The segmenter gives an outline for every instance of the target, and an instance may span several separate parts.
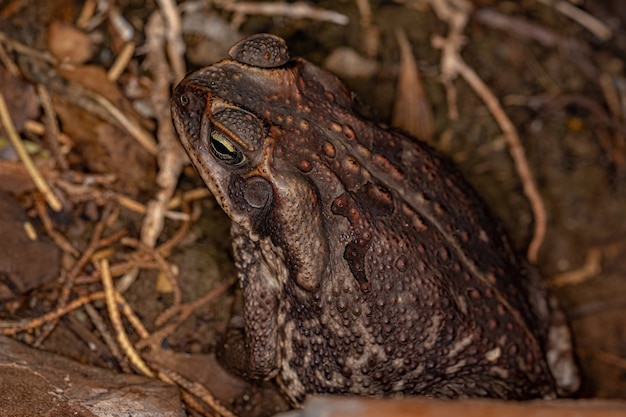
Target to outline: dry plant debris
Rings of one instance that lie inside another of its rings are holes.
[[[34,345],[60,350],[54,334],[72,330],[85,345],[96,346],[96,352],[74,348],[66,354],[126,372],[136,372],[181,386],[185,402],[196,415],[234,415],[206,387],[153,358],[166,347],[205,353],[215,348],[216,340],[195,340],[196,330],[224,313],[232,301],[232,273],[220,266],[215,280],[192,289],[176,257],[203,237],[198,225],[215,209],[208,193],[186,167],[187,161],[174,132],[169,113],[169,92],[193,63],[187,51],[200,40],[223,56],[236,34],[270,30],[293,40],[304,53],[318,45],[324,53],[344,47],[368,64],[367,77],[383,81],[375,84],[361,77],[350,86],[361,92],[373,91],[389,97],[376,84],[386,84],[397,93],[375,112],[384,115],[392,106],[394,124],[446,151],[459,146],[450,144],[459,137],[470,140],[487,132],[497,140],[476,146],[488,160],[501,153],[497,143],[505,143],[517,176],[501,181],[511,189],[522,188],[532,214],[512,214],[508,221],[533,228],[522,232],[531,262],[546,265],[571,311],[587,311],[573,328],[584,333],[591,315],[577,289],[601,281],[602,274],[625,272],[622,225],[604,233],[594,230],[573,257],[571,245],[553,236],[560,232],[567,238],[583,221],[557,230],[555,223],[574,211],[562,201],[570,198],[557,188],[546,190],[557,178],[569,178],[567,157],[585,158],[591,141],[596,152],[594,175],[603,168],[608,186],[591,185],[604,199],[607,219],[626,211],[626,82],[623,59],[614,50],[624,51],[626,15],[616,22],[600,1],[573,2],[552,0],[513,2],[454,0],[397,1],[384,6],[361,0],[325,7],[302,2],[184,1],[161,0],[143,8],[130,1],[51,2],[0,1],[0,139],[11,141],[0,149],[0,191],[15,195],[29,217],[30,239],[36,241],[43,232],[62,253],[59,275],[25,291],[0,290],[0,332]],[[626,335],[604,338],[614,344],[581,347],[586,363],[610,363],[609,376],[615,378],[622,364]],[[549,140],[572,138],[560,153],[543,141],[526,150],[527,136],[565,118],[564,126],[551,127]],[[230,34],[212,39],[208,29],[192,30],[192,16]],[[517,73],[504,79],[492,62],[508,62]],[[565,174],[538,165],[543,161],[564,161]],[[616,296],[626,285],[607,277],[607,291]],[[626,323],[623,296],[609,304],[622,313],[616,323]],[[221,237],[210,237],[213,247],[227,248]],[[626,391],[614,383],[603,395]],[[462,150],[451,156],[464,161],[470,151]],[[584,199],[571,189],[572,206]],[[545,55],[545,62],[535,61],[533,53]],[[591,377],[600,379],[600,372],[591,367]],[[558,80],[559,69],[569,78]],[[225,324],[214,323],[218,334]]]

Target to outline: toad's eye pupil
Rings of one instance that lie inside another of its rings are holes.
[[[221,161],[229,165],[239,165],[244,162],[245,158],[242,153],[228,137],[218,130],[212,129],[210,137],[210,148],[213,155]]]

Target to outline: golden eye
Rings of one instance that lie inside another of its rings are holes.
[[[216,129],[212,129],[210,137],[210,149],[214,156],[228,165],[240,165],[246,160],[243,154],[225,134]]]

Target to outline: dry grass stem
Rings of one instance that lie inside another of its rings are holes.
[[[266,3],[260,2],[256,3],[248,2],[228,2],[219,5],[222,9],[239,14],[248,15],[280,16],[295,19],[308,19],[329,22],[340,25],[347,25],[349,22],[349,17],[343,14],[333,11],[314,7],[309,4],[304,2],[286,3]]]
[[[525,194],[530,204],[534,219],[534,230],[532,239],[527,250],[527,257],[531,263],[536,263],[540,247],[544,240],[547,228],[547,213],[535,180],[526,158],[525,152],[516,129],[497,99],[495,95],[472,68],[467,65],[462,58],[460,52],[465,41],[462,34],[469,19],[469,14],[472,8],[471,4],[465,0],[430,0],[431,4],[439,18],[447,23],[450,29],[446,38],[435,36],[433,40],[433,45],[442,50],[441,67],[442,79],[447,88],[453,88],[452,82],[459,74],[463,78],[483,101],[502,130]],[[454,95],[449,93],[450,97]]]
[[[60,295],[57,298],[57,308],[63,308],[67,303],[71,296],[74,285],[74,280],[92,258],[93,255],[99,247],[100,239],[105,229],[109,215],[111,211],[111,206],[106,206],[101,218],[96,225],[89,243],[87,247],[79,259],[78,259],[69,272],[62,271],[63,284]],[[34,346],[39,346],[43,341],[54,329],[58,323],[58,319],[48,322],[34,344]]]
[[[97,0],[85,0],[84,4],[78,17],[76,21],[76,27],[84,30],[91,19],[93,17],[97,7]]]
[[[174,383],[203,401],[208,406],[223,417],[238,417],[222,405],[208,389],[201,384],[189,380],[176,372],[160,367],[159,368],[159,378],[164,381],[169,382],[174,382]]]
[[[72,311],[76,310],[86,304],[97,300],[101,300],[105,298],[105,293],[101,291],[99,292],[94,292],[78,298],[64,306],[38,317],[24,320],[14,321],[0,321],[0,333],[7,335],[13,335],[17,333],[34,329],[56,320]]]
[[[167,207],[169,210],[173,210],[179,207],[184,202],[190,202],[207,198],[213,195],[210,192],[207,188],[197,188],[192,190],[185,192],[181,195],[176,196],[170,200]]]
[[[609,26],[608,26],[598,19],[572,4],[566,1],[560,0],[539,0],[545,4],[554,7],[554,9],[581,25],[592,33],[602,41],[608,41],[613,35],[613,33]]]
[[[152,134],[135,122],[130,119],[107,99],[99,94],[86,90],[85,92],[87,96],[95,101],[103,109],[129,134],[145,149],[150,153],[154,155],[157,153],[157,145]]]
[[[148,210],[145,205],[131,198],[121,194],[113,193],[114,197],[119,204],[123,207],[132,211],[139,214],[146,214]],[[178,211],[166,210],[163,215],[167,218],[178,221],[189,221],[189,216],[185,213]]]
[[[143,374],[150,377],[154,377],[154,374],[143,360],[130,341],[125,331],[124,326],[121,320],[120,313],[116,301],[116,292],[113,285],[112,278],[109,267],[109,263],[107,259],[102,259],[99,264],[101,272],[101,278],[104,290],[106,303],[109,316],[117,336],[118,343],[133,365]]]
[[[24,129],[27,131],[39,136],[42,136],[46,134],[46,126],[38,121],[32,120],[27,120],[24,124]],[[74,143],[71,138],[62,132],[58,132],[58,138],[60,145],[60,152],[62,155],[69,151],[69,149]]]
[[[141,240],[147,247],[153,248],[163,228],[166,208],[175,191],[184,161],[181,148],[177,141],[177,137],[173,129],[169,108],[170,88],[170,68],[164,53],[166,42],[166,34],[164,17],[156,11],[150,18],[146,27],[147,45],[148,51],[147,58],[153,73],[154,81],[151,92],[151,99],[157,119],[157,133],[160,149],[157,159],[159,170],[157,177],[157,183],[160,188],[154,199],[147,204],[147,212],[142,225]],[[173,4],[167,1],[161,1],[160,6],[165,10],[169,25],[177,25],[179,17]],[[171,36],[167,40],[168,47],[178,43],[176,37],[180,36],[180,30],[169,27],[177,33],[167,32]],[[181,56],[171,55],[181,52],[174,49],[168,49],[171,58],[180,65]],[[183,66],[175,71],[185,71]]]
[[[168,59],[172,69],[174,77],[174,83],[181,81],[185,74],[186,70],[184,55],[186,48],[185,44],[182,38],[181,18],[175,2],[172,0],[158,0],[157,2],[161,10],[165,31],[164,35],[166,40],[166,46]]]
[[[147,337],[140,340],[135,344],[138,349],[142,349],[149,346],[155,348],[162,345],[163,340],[169,336],[173,332],[196,310],[206,303],[215,300],[220,296],[233,284],[234,280],[229,279],[221,283],[217,286],[198,299],[188,304],[182,304],[175,308],[169,308],[158,316],[155,321],[156,326],[162,326]],[[176,319],[172,322],[164,325],[164,323],[170,320],[177,315]]]
[[[36,187],[43,195],[49,205],[54,211],[58,212],[62,210],[63,206],[61,202],[47,183],[37,168],[24,146],[14,127],[3,95],[0,92],[0,120],[7,133],[8,138],[32,179]]]
[[[174,272],[174,267],[165,260],[158,251],[144,244],[139,240],[127,237],[121,240],[123,244],[137,249],[146,254],[149,258],[154,259],[159,266],[161,271],[166,275],[171,285],[173,292],[173,305],[176,306],[180,305],[182,299],[182,295],[178,281],[177,273]]]
[[[130,305],[122,295],[116,292],[116,301],[121,309],[123,314],[129,322],[137,334],[142,340],[150,336],[150,334],[134,311]]]
[[[80,257],[80,252],[73,246],[69,239],[68,239],[55,229],[54,225],[48,214],[43,198],[36,196],[33,200],[33,204],[41,221],[46,233],[61,250],[76,258]]]
[[[8,49],[16,52],[23,55],[31,57],[36,60],[40,60],[48,63],[56,65],[57,63],[56,59],[47,51],[42,51],[31,47],[13,39],[5,35],[5,33],[0,31],[0,43],[3,43]]]
[[[197,309],[209,302],[214,300],[224,293],[235,281],[232,279],[227,279],[201,297],[187,304],[180,304],[176,306],[173,306],[162,313],[155,319],[155,324],[159,326],[163,324],[173,316],[178,314],[177,323],[179,324],[185,320]]]
[[[530,168],[517,130],[493,93],[472,68],[459,58],[456,69],[485,103],[504,134],[515,168],[522,183],[524,193],[529,201],[534,218],[534,234],[527,250],[527,257],[532,264],[537,262],[540,247],[544,240],[547,229],[547,213],[533,174]]]
[[[18,67],[8,55],[4,47],[0,42],[0,62],[13,77],[20,77],[21,73]]]
[[[47,132],[46,138],[47,137],[52,153],[59,168],[64,171],[69,169],[69,165],[65,157],[61,151],[60,142],[60,130],[57,118],[49,92],[45,85],[38,83],[37,86],[37,92],[39,96],[41,104],[45,114],[44,120]]]
[[[113,337],[109,331],[106,325],[97,311],[91,304],[85,304],[84,308],[92,323],[95,327],[104,341],[112,355],[116,358],[117,361],[120,365],[124,362],[122,354],[117,345]]]
[[[107,73],[108,80],[114,81],[118,80],[118,79],[125,69],[129,63],[133,56],[135,51],[135,44],[132,42],[127,42],[123,47],[121,51],[116,58],[113,64],[109,69]]]

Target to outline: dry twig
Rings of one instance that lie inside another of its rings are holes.
[[[43,136],[46,134],[46,126],[38,121],[32,120],[27,120],[24,124],[24,129],[27,131],[36,135]],[[74,144],[71,138],[62,132],[58,132],[58,139],[61,144],[66,147],[70,147]],[[62,155],[65,150],[61,146],[60,151]]]
[[[8,49],[19,53],[26,56],[29,56],[37,60],[43,61],[52,64],[56,65],[57,63],[56,59],[47,51],[42,51],[31,47],[13,39],[9,37],[4,33],[0,31],[0,43],[3,43]]]
[[[233,284],[234,280],[226,280],[200,298],[188,304],[182,304],[176,309],[169,309],[157,317],[156,324],[160,325],[166,321],[171,319],[173,315],[178,314],[178,316],[174,322],[164,326],[151,334],[150,336],[139,341],[136,345],[139,348],[150,346],[160,346],[163,340],[174,330],[180,327],[180,324],[186,320],[192,313],[206,303],[216,299],[221,295]]]
[[[274,3],[264,2],[225,2],[219,6],[225,10],[240,14],[249,15],[281,16],[296,19],[309,19],[334,23],[340,25],[346,25],[350,22],[348,16],[337,12],[314,7],[309,4],[304,2],[286,3],[278,2]]]
[[[76,27],[81,29],[85,29],[88,23],[93,16],[97,8],[97,4],[96,0],[85,0],[84,4],[78,17],[76,21]]]
[[[545,4],[554,7],[554,9],[576,22],[588,30],[601,40],[604,41],[608,41],[613,36],[612,29],[598,19],[581,9],[566,1],[560,0],[539,0]]]
[[[582,266],[574,270],[559,274],[548,281],[549,287],[556,288],[579,284],[595,277],[601,272],[602,252],[599,248],[592,248],[587,252]]]
[[[533,174],[529,167],[517,130],[504,111],[497,98],[474,70],[465,63],[460,54],[464,40],[462,33],[467,23],[472,5],[466,0],[431,0],[430,2],[438,17],[449,24],[449,32],[446,38],[435,36],[433,40],[433,45],[442,50],[441,67],[442,79],[447,90],[454,90],[452,82],[459,74],[464,79],[485,103],[502,130],[517,172],[522,182],[524,193],[529,201],[534,218],[534,234],[527,251],[527,257],[532,263],[536,263],[539,249],[544,239],[547,227],[547,214]],[[455,93],[448,93],[448,97],[455,97]]]
[[[0,321],[0,333],[7,335],[13,335],[17,333],[34,329],[42,326],[47,323],[57,320],[61,317],[81,307],[86,304],[97,300],[101,300],[106,297],[103,291],[91,293],[74,300],[66,305],[58,308],[55,310],[38,317],[23,320],[13,321]]]
[[[117,345],[113,337],[102,319],[95,308],[89,303],[84,305],[85,311],[107,346],[109,350],[120,366],[124,363],[122,354]]]
[[[162,230],[166,208],[175,191],[180,173],[181,173],[184,159],[181,148],[177,141],[171,121],[169,106],[169,93],[170,89],[169,76],[170,70],[163,52],[165,40],[164,20],[160,13],[153,13],[146,28],[148,52],[147,59],[153,72],[154,80],[151,99],[157,119],[158,128],[157,135],[159,141],[160,151],[157,157],[159,168],[157,179],[160,190],[155,197],[147,206],[148,211],[143,223],[141,233],[141,241],[149,247],[154,247],[157,239]]]
[[[601,350],[596,350],[598,351],[594,351],[594,356],[601,361],[605,363],[620,369],[626,370],[626,359],[612,353]]]
[[[59,146],[60,130],[56,113],[52,104],[52,101],[48,90],[44,84],[37,84],[37,90],[45,115],[44,121],[47,129],[47,136],[50,147],[57,164],[63,171],[67,170],[69,167],[68,163],[61,151],[60,144]]]
[[[158,251],[142,243],[141,241],[129,237],[122,240],[122,244],[138,249],[149,256],[150,258],[155,260],[160,269],[169,280],[173,293],[173,306],[177,306],[180,305],[182,298],[182,293],[178,281],[177,274],[173,265],[170,265]]]
[[[180,227],[176,232],[170,239],[159,246],[156,250],[161,256],[168,256],[171,252],[174,247],[183,239],[189,230],[191,226],[191,219],[189,219],[190,215],[188,213],[184,213],[188,215],[188,220],[183,222]]]
[[[184,202],[189,202],[206,198],[213,196],[205,186],[201,188],[197,188],[183,193],[171,199],[168,205],[168,209],[172,210],[180,206]]]
[[[33,200],[33,204],[46,233],[61,250],[77,258],[80,254],[79,252],[66,237],[56,230],[53,223],[48,214],[43,198],[35,196]]]
[[[18,67],[8,55],[5,49],[0,42],[0,62],[12,76],[16,77],[20,77],[21,73]]]
[[[380,43],[380,32],[373,22],[373,16],[369,0],[356,0],[357,7],[360,15],[360,24],[362,32],[364,50],[369,57],[374,57],[378,54]]]
[[[174,383],[183,389],[191,393],[204,402],[208,406],[220,415],[224,417],[237,417],[232,412],[222,405],[208,389],[199,383],[191,381],[179,374],[171,370],[159,366],[158,374],[159,378],[165,382]]]
[[[140,125],[129,118],[106,98],[92,91],[86,90],[85,91],[86,96],[95,102],[104,110],[129,134],[146,150],[154,156],[157,152],[157,145],[152,134],[145,129]]]
[[[143,374],[150,377],[154,377],[154,374],[143,360],[130,341],[124,329],[116,302],[116,292],[113,286],[112,277],[110,272],[108,260],[103,258],[99,264],[101,271],[101,278],[105,294],[105,298],[110,319],[116,332],[118,342],[125,353],[133,365],[139,369]]]
[[[92,257],[95,252],[99,247],[102,234],[104,232],[111,209],[110,205],[106,207],[100,220],[95,227],[90,242],[80,258],[76,262],[69,272],[65,275],[62,289],[57,301],[58,308],[62,308],[69,301],[74,284],[74,280],[83,269]],[[36,346],[40,345],[49,335],[56,326],[59,320],[52,320],[45,328],[34,344]]]
[[[168,58],[174,74],[174,80],[176,83],[180,82],[186,73],[184,55],[186,48],[182,38],[181,18],[177,10],[174,0],[157,0],[162,13],[163,21],[165,28],[165,37],[167,41],[166,46]]]
[[[107,73],[108,79],[112,81],[116,81],[123,72],[128,65],[133,56],[135,49],[135,44],[132,42],[127,42],[123,47],[121,51],[116,58],[113,64],[109,69]]]
[[[487,26],[503,31],[507,34],[536,42],[546,47],[552,48],[556,48],[561,52],[566,52],[569,57],[576,66],[591,80],[595,83],[598,76],[598,70],[589,57],[590,51],[588,45],[574,38],[566,37],[546,27],[521,17],[509,15],[490,8],[484,8],[477,11],[474,16],[477,21]]]

